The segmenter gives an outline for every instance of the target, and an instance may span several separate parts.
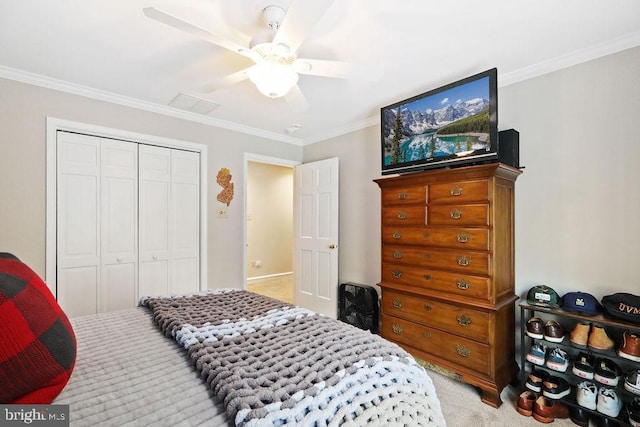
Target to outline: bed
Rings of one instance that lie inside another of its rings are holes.
[[[444,426],[445,422],[431,378],[404,349],[378,336],[296,306],[246,291],[229,289],[182,295],[142,298],[137,308],[68,320],[35,274],[29,271],[18,272],[19,261],[0,257],[0,329],[11,330],[7,326],[15,317],[3,317],[3,312],[22,307],[21,322],[44,318],[42,313],[52,309],[55,313],[48,317],[53,325],[34,340],[49,344],[37,354],[50,353],[59,365],[55,374],[36,393],[56,391],[52,404],[69,405],[71,426],[111,425],[116,426],[265,426],[278,425],[313,426],[335,425],[354,426],[371,425]],[[9,345],[15,350],[10,362],[26,360],[32,346]],[[38,316],[31,315],[36,287],[44,295],[48,309],[38,307]],[[30,394],[12,403],[41,403]],[[9,280],[3,282],[2,268],[9,265]],[[23,370],[25,379],[40,369]],[[28,302],[22,295],[31,287],[32,294]],[[15,343],[25,341],[20,334],[14,334]],[[13,384],[0,376],[3,385]],[[59,334],[52,340],[51,330]]]

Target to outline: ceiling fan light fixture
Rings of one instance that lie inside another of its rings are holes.
[[[248,71],[248,77],[256,86],[259,91],[266,96],[273,98],[280,97],[286,95],[289,91],[298,81],[298,75],[290,65],[270,62],[266,62],[257,64]]]

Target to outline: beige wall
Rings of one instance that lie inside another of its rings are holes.
[[[640,275],[640,220],[640,191],[636,188],[640,180],[640,121],[637,116],[640,109],[640,48],[635,48],[526,81],[499,88],[499,129],[515,128],[520,131],[521,164],[527,167],[516,183],[516,292],[525,299],[528,288],[537,283],[546,283],[562,294],[575,290],[589,292],[599,298],[610,292],[627,291],[638,294],[637,279]],[[380,280],[380,240],[379,191],[371,179],[380,176],[379,126],[370,128],[305,147],[304,162],[336,156],[340,158],[340,280],[374,284]]]
[[[4,79],[0,79],[0,193],[0,251],[11,252],[29,264],[41,276],[45,277],[45,162],[46,154],[45,129],[47,116],[95,125],[208,145],[208,277],[209,288],[242,286],[244,268],[242,260],[243,251],[244,185],[244,152],[271,157],[301,161],[302,149],[293,145],[131,108]],[[228,209],[228,218],[216,218],[216,195],[221,189],[215,179],[218,170],[223,167],[229,168],[233,176],[235,196]]]
[[[293,272],[293,168],[257,162],[248,162],[247,183],[247,277],[252,278]],[[260,260],[260,267],[253,264],[256,260]]]

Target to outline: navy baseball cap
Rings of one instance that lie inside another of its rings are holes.
[[[593,295],[582,292],[569,292],[562,297],[562,307],[565,311],[576,312],[586,315],[594,316],[600,314],[601,310],[599,302]]]
[[[527,302],[530,304],[544,307],[555,308],[559,308],[560,297],[555,290],[550,287],[546,285],[537,285],[529,289],[527,296]]]

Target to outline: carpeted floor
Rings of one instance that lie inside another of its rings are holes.
[[[429,370],[429,374],[433,380],[446,422],[449,427],[494,427],[501,426],[508,427],[535,426],[539,427],[545,425],[530,417],[526,417],[519,414],[516,409],[517,400],[521,390],[508,385],[501,394],[503,403],[498,410],[481,402],[480,393],[475,387],[462,383],[451,377]],[[551,425],[555,427],[568,426],[576,426],[570,419],[556,419]],[[595,419],[591,425],[595,426]]]

